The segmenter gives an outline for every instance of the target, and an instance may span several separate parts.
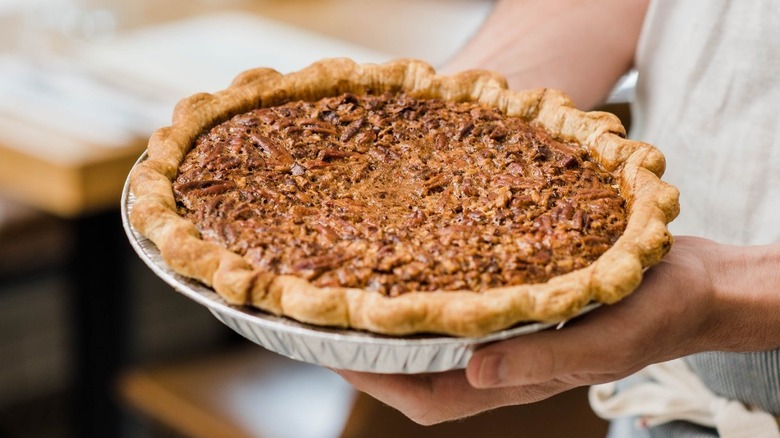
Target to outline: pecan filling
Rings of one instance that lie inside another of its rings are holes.
[[[349,94],[313,102],[299,101],[237,115],[200,136],[182,164],[173,186],[180,214],[194,221],[204,237],[244,256],[251,264],[266,271],[303,277],[318,286],[359,287],[392,296],[411,291],[462,290],[482,291],[496,287],[539,282],[587,266],[609,248],[623,232],[626,222],[625,204],[610,174],[593,162],[583,146],[554,138],[541,128],[477,104],[413,98],[406,95],[357,96]]]

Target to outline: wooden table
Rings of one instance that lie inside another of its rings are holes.
[[[128,346],[133,343],[127,310],[131,305],[124,259],[133,256],[122,230],[118,211],[121,189],[131,166],[143,150],[149,134],[124,135],[104,141],[89,140],[90,136],[66,135],[47,126],[47,110],[43,107],[38,118],[22,117],[12,110],[0,111],[0,194],[62,217],[70,224],[75,239],[68,279],[73,337],[76,422],[76,436],[119,436],[120,415],[112,390],[117,372],[132,360]],[[447,0],[353,0],[227,1],[213,0],[197,2],[170,0],[163,2],[125,2],[135,7],[119,29],[124,32],[193,15],[215,13],[226,9],[249,12],[359,45],[396,57],[414,57],[427,60],[435,65],[443,63],[452,52],[468,38],[490,8],[490,0],[474,0],[454,2]]]

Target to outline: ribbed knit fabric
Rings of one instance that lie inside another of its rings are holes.
[[[707,237],[723,243],[744,245],[780,242],[780,2],[772,0],[652,0],[638,48],[637,67],[639,73],[631,137],[652,143],[663,151],[667,159],[665,179],[681,189],[681,215],[671,225],[672,233]],[[717,394],[758,407],[780,417],[780,350],[756,353],[704,353],[687,358],[688,363],[706,385]],[[629,421],[614,425],[610,437],[663,437],[714,437],[716,432],[691,424],[673,422],[644,431],[633,430]],[[684,293],[685,284],[680,284],[680,292]]]

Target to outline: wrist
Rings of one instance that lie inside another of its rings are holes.
[[[708,256],[710,266],[712,293],[712,310],[708,318],[713,336],[711,349],[740,352],[768,350],[780,347],[780,319],[777,314],[780,304],[780,244],[759,246],[742,246],[716,245]]]

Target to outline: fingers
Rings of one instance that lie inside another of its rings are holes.
[[[634,340],[643,335],[637,328],[635,305],[643,304],[622,304],[599,309],[559,330],[536,333],[489,345],[475,352],[465,371],[461,370],[433,374],[411,375],[392,375],[337,371],[344,378],[358,389],[397,409],[416,422],[427,425],[469,416],[498,407],[535,402],[577,386],[608,381],[627,375],[637,368],[637,349],[649,350]]]
[[[433,380],[449,380],[448,384],[439,384],[439,388],[449,387],[451,392],[458,392],[454,388],[459,384],[455,381],[459,378],[451,373],[444,373],[437,375],[375,374],[338,370],[337,373],[358,390],[366,393],[380,401],[395,408],[414,421],[423,425],[430,425],[458,417],[449,415],[443,411],[458,410],[452,406],[439,394],[434,389]]]
[[[474,388],[467,380],[462,369],[443,373],[420,375],[397,375],[375,374],[344,371],[337,371],[342,377],[358,389],[397,409],[418,424],[429,425],[470,416],[502,406],[530,403],[544,399],[572,387],[562,382],[548,382],[542,385],[533,385],[525,387],[481,389]]]
[[[435,424],[452,419],[472,415],[491,408],[494,400],[487,404],[477,403],[473,396],[474,388],[469,385],[461,370],[443,373],[414,375],[361,373],[346,371],[337,372],[357,389],[397,409],[415,422],[425,425]]]
[[[551,340],[547,333],[540,334],[517,338],[489,346],[475,352],[468,365],[466,374],[469,381],[476,388],[492,388],[536,384],[546,382],[561,374],[568,367],[566,363],[576,353],[571,349],[552,342],[560,341],[561,336]]]
[[[599,309],[559,330],[552,330],[519,337],[489,345],[476,351],[466,369],[435,374],[413,375],[387,375],[341,371],[337,372],[358,389],[397,409],[416,422],[427,425],[469,416],[498,407],[535,402],[577,386],[593,383],[600,383],[630,374],[636,365],[636,344],[633,340],[641,333],[631,328],[636,326],[634,305],[626,308],[622,305]]]
[[[466,372],[467,380],[476,388],[491,388],[534,385],[558,380],[575,386],[602,382],[627,375],[638,367],[643,356],[635,353],[642,344],[633,341],[638,337],[631,323],[621,316],[625,311],[616,307],[607,312],[600,309],[561,330],[551,330],[515,338],[487,346],[476,351],[469,362]]]

